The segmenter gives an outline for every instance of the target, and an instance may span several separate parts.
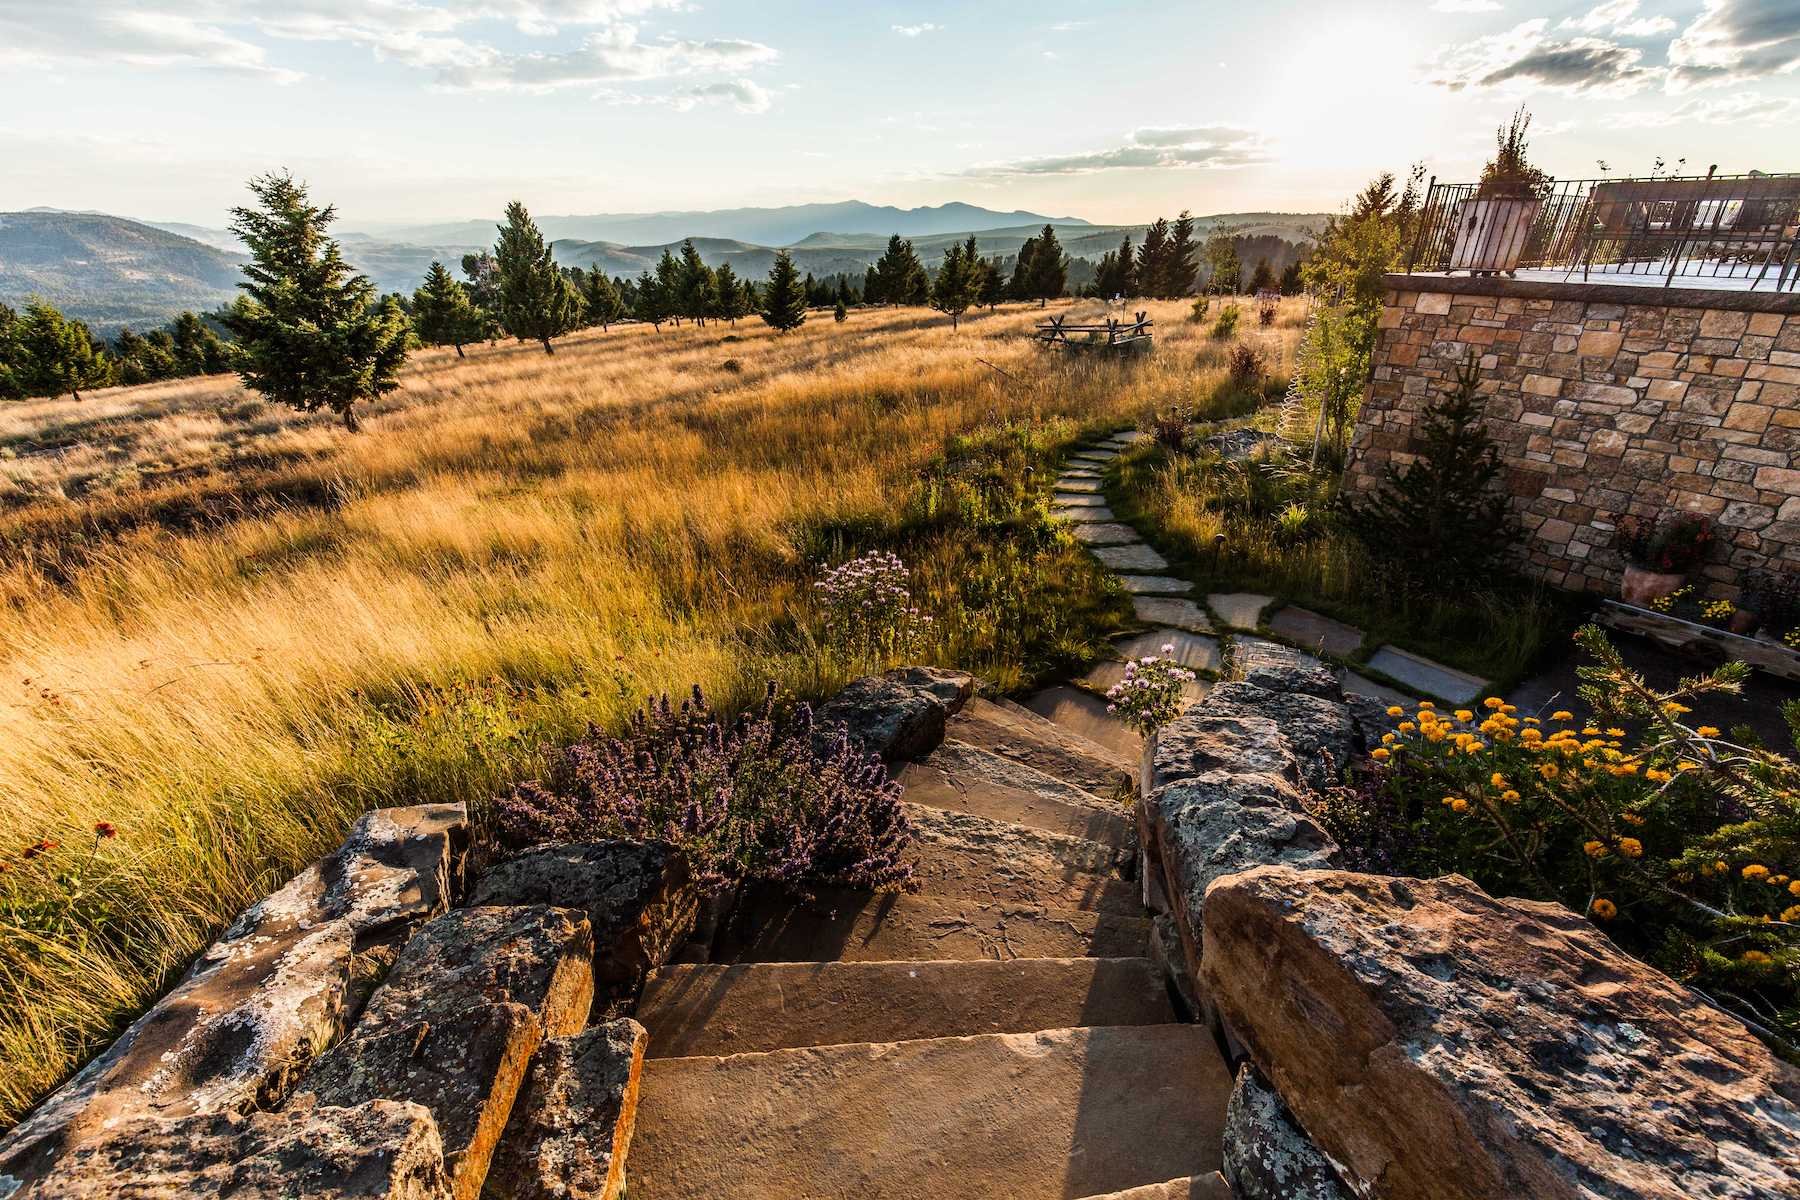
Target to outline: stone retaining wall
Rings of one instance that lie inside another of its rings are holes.
[[[1472,353],[1483,370],[1486,427],[1502,448],[1505,486],[1525,538],[1517,552],[1521,567],[1554,586],[1612,591],[1623,566],[1611,545],[1617,517],[1683,508],[1715,519],[1721,545],[1704,572],[1709,594],[1735,598],[1743,571],[1774,562],[1791,571],[1800,565],[1800,295],[1600,286],[1390,274],[1370,385],[1350,448],[1346,488],[1375,487],[1388,465],[1410,462],[1413,425],[1424,408],[1453,387],[1457,368]]]
[[[1564,1200],[1800,1196],[1800,1071],[1778,1060],[1738,1022],[1617,948],[1586,920],[1558,905],[1492,898],[1461,876],[1428,881],[1336,871],[1336,846],[1304,811],[1304,789],[1328,783],[1379,727],[1353,712],[1328,671],[1290,666],[1221,686],[1161,734],[1140,792],[1147,890],[1181,931],[1188,986],[1225,1044],[1245,1063],[1227,1130],[1226,1167],[1239,1199],[1378,1197],[1411,1200]]]

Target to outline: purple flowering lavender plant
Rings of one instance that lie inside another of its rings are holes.
[[[912,834],[900,800],[901,790],[879,758],[852,745],[842,729],[815,729],[810,705],[781,703],[772,682],[761,704],[728,723],[711,710],[698,686],[678,707],[665,695],[633,715],[626,730],[616,738],[592,727],[584,738],[556,753],[544,778],[517,786],[495,804],[495,833],[502,846],[513,850],[547,842],[614,838],[667,841],[687,850],[703,887],[711,891],[745,879],[779,882],[804,892],[809,884],[830,884],[884,891],[911,890],[913,866],[906,856]]]
[[[1124,677],[1107,691],[1108,712],[1117,716],[1132,729],[1148,738],[1177,718],[1182,711],[1183,685],[1196,679],[1195,673],[1183,667],[1171,657],[1144,656],[1126,663]],[[1175,648],[1172,642],[1161,646],[1163,655],[1172,655]]]
[[[814,587],[822,609],[827,636],[835,647],[856,654],[868,654],[883,658],[912,653],[930,632],[934,620],[915,603],[911,592],[909,572],[903,560],[891,552],[875,550],[825,571]]]

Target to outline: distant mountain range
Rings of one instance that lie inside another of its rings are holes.
[[[880,255],[893,232],[910,238],[927,265],[934,265],[948,245],[975,232],[983,255],[1010,255],[1046,224],[1053,224],[1069,254],[1096,261],[1127,236],[1140,242],[1145,226],[1100,226],[1075,218],[1053,218],[1026,212],[1002,213],[961,203],[907,210],[852,203],[706,212],[551,217],[538,219],[560,263],[634,277],[690,236],[710,266],[728,262],[742,276],[766,275],[779,248],[788,247],[801,271],[819,276],[861,272]],[[243,248],[227,230],[175,222],[137,221],[101,213],[37,209],[0,215],[0,301],[16,306],[38,294],[108,336],[127,323],[141,330],[164,324],[184,309],[206,310],[235,297]],[[431,225],[375,227],[378,232],[340,232],[346,257],[384,292],[414,290],[434,259],[456,268],[463,254],[491,246],[497,230],[490,220]],[[1198,218],[1200,236],[1219,230],[1308,242],[1323,226],[1325,214],[1241,213]]]

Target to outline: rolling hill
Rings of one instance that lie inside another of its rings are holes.
[[[125,324],[146,329],[164,324],[185,309],[207,309],[235,297],[239,257],[181,235],[138,222],[101,214],[41,211],[0,213],[0,301],[16,307],[36,295],[89,322],[99,334],[109,335]]]

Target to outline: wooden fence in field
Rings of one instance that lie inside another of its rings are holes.
[[[1153,345],[1152,320],[1141,310],[1130,323],[1110,318],[1100,324],[1071,324],[1063,316],[1054,316],[1036,326],[1035,340],[1045,345],[1076,352],[1094,351],[1114,353],[1147,353]]]

